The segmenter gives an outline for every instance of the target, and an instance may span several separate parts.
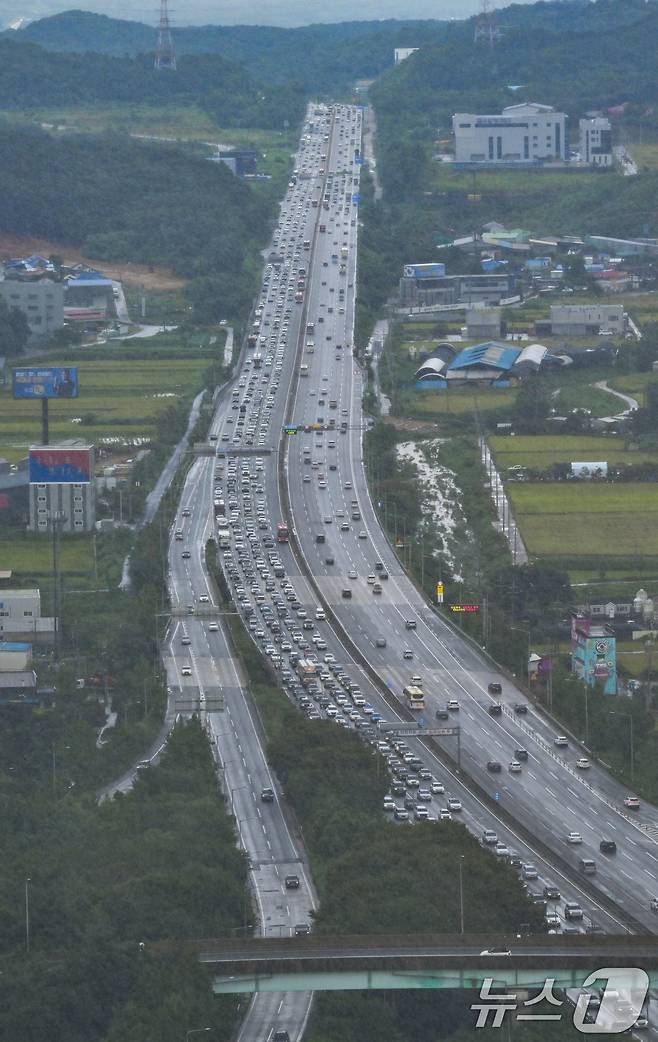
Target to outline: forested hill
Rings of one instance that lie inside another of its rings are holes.
[[[173,34],[177,55],[220,54],[244,66],[256,79],[270,83],[292,80],[301,82],[309,90],[342,88],[357,78],[374,77],[392,64],[394,46],[415,46],[419,39],[440,39],[443,27],[441,22],[376,21],[372,22],[350,22],[290,29],[253,26],[214,26],[175,28]],[[16,40],[33,42],[53,51],[84,53],[90,51],[122,57],[153,53],[156,36],[154,27],[80,11],[70,11],[37,21],[18,32],[3,34]]]
[[[93,54],[63,54],[47,51],[33,44],[19,42],[17,34],[0,38],[0,109],[22,109],[42,106],[91,104],[99,102],[139,102],[162,103],[187,101],[198,104],[223,127],[281,127],[286,119],[293,126],[302,118],[305,105],[305,96],[301,87],[290,83],[265,88],[240,65],[220,55],[181,56],[176,74],[155,72],[152,59],[143,56],[135,58]]]
[[[289,29],[255,26],[212,26],[175,28],[173,33],[177,54],[218,53],[247,68],[256,80],[272,83],[293,80],[302,83],[307,90],[340,90],[357,79],[377,77],[393,64],[393,48],[444,43],[452,46],[471,43],[473,34],[472,19],[448,22],[408,20],[358,21]],[[658,8],[658,0],[563,0],[551,0],[534,4],[514,4],[497,12],[498,22],[514,40],[516,33],[559,34],[602,32],[634,24]],[[82,53],[91,51],[123,57],[152,53],[155,43],[155,31],[151,26],[80,11],[69,11],[31,23],[18,33],[5,34],[19,40],[29,40],[51,50]],[[453,72],[456,66],[451,57],[445,71]],[[578,54],[579,62],[585,60],[587,51]],[[508,82],[521,83],[517,75]]]
[[[221,165],[186,156],[171,148],[142,144],[120,136],[70,135],[55,138],[39,130],[0,126],[0,153],[2,157],[2,191],[0,195],[0,229],[82,247],[91,258],[165,264],[193,281],[189,292],[200,320],[244,315],[248,307],[259,262],[258,252],[268,234],[269,204]]]
[[[629,19],[635,6],[616,3],[612,9],[608,0],[591,6],[593,11],[600,10],[595,29],[573,32],[538,30],[532,22],[525,27],[507,28],[493,52],[469,39],[424,48],[403,64],[385,74],[372,91],[375,103],[384,118],[446,128],[454,111],[499,111],[502,106],[527,99],[552,104],[573,116],[581,116],[587,109],[600,109],[627,102],[644,105],[658,98],[658,81],[655,72],[658,56],[658,4],[642,5],[642,18]],[[613,24],[617,13],[624,15],[627,23]],[[604,8],[609,8],[609,19],[600,17]],[[521,85],[520,90],[511,90],[508,85]]]

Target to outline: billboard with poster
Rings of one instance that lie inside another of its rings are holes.
[[[74,368],[48,367],[21,367],[13,370],[13,399],[65,399],[78,397],[78,370]]]
[[[89,447],[44,446],[29,448],[29,479],[31,484],[60,483],[90,483],[93,478],[93,449]]]

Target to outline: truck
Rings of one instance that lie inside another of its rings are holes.
[[[348,255],[348,247],[346,246],[342,246],[341,249],[341,257],[343,260],[347,259]]]
[[[215,518],[225,517],[226,513],[225,501],[221,498],[214,498],[214,514]]]
[[[230,529],[223,524],[220,524],[217,531],[217,541],[220,549],[230,549]]]
[[[260,369],[262,366],[262,361],[263,361],[261,353],[255,353],[253,357],[253,369]]]
[[[314,326],[315,326],[314,322],[310,321],[308,321],[306,327],[306,332],[310,334],[314,333]]]
[[[307,686],[317,676],[317,667],[316,663],[308,659],[300,659],[296,666],[296,672],[303,686]]]
[[[289,531],[288,526],[286,522],[280,521],[277,525],[276,533],[277,537],[277,542],[282,543],[288,543],[289,539]]]

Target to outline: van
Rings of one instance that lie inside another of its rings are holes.
[[[592,875],[596,874],[596,865],[595,861],[591,859],[584,858],[579,860],[579,865],[580,871],[584,874],[588,875]]]

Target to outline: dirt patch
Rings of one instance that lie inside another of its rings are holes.
[[[60,255],[66,264],[82,263],[91,266],[95,264],[110,278],[121,281],[128,285],[143,286],[147,289],[156,290],[176,290],[186,286],[186,280],[181,278],[168,269],[155,267],[151,272],[148,266],[129,262],[115,263],[98,260],[83,255],[77,248],[38,238],[23,237],[0,231],[0,257],[22,257],[37,253],[47,257],[52,254]]]
[[[429,432],[433,432],[439,429],[437,424],[432,422],[426,421],[407,419],[391,416],[386,416],[381,418],[384,423],[394,426],[398,430],[420,433]]]

